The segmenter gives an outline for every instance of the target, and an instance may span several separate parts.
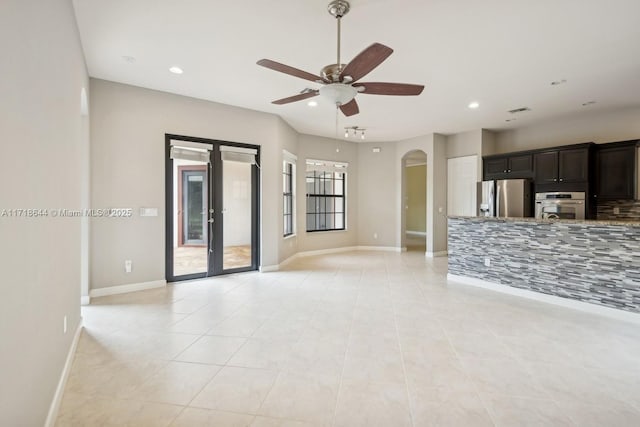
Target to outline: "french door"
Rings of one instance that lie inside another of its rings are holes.
[[[166,277],[168,281],[175,281],[202,278],[222,274],[258,269],[258,230],[259,146],[174,135],[166,135]]]

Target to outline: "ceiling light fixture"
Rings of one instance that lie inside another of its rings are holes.
[[[339,83],[335,83],[328,85],[322,86],[319,90],[320,95],[325,98],[329,100],[332,104],[336,105],[338,108],[351,102],[354,98],[358,92],[358,90],[350,85]]]
[[[319,104],[315,101],[310,101],[306,104],[310,107],[315,107]]]
[[[479,108],[480,105],[479,102],[475,101],[468,104],[468,106],[469,109],[475,109]]]
[[[363,128],[356,126],[351,126],[349,127],[345,127],[345,138],[349,138],[349,132],[351,131],[353,135],[353,137],[356,137],[358,133],[360,133],[360,137],[363,141],[365,138],[365,128]]]
[[[183,69],[177,66],[173,66],[169,68],[169,70],[170,72],[176,74],[183,74]]]

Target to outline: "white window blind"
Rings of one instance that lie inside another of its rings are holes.
[[[255,164],[256,162],[255,158],[257,153],[256,149],[243,148],[239,147],[227,146],[220,146],[221,156],[222,160],[227,161],[231,161],[245,163]]]
[[[306,168],[307,172],[311,171],[334,172],[346,172],[348,167],[348,163],[344,162],[330,161],[324,160],[306,159]]]
[[[170,159],[176,159],[187,160],[208,163],[210,159],[210,152],[213,148],[213,145],[209,144],[178,140],[171,140]]]

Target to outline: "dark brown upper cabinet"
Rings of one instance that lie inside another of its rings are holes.
[[[531,154],[524,154],[520,155],[503,155],[489,156],[484,158],[483,168],[484,174],[484,180],[510,179],[529,178],[533,178],[533,159]]]
[[[599,200],[631,200],[635,198],[636,169],[636,145],[638,141],[623,141],[625,142],[604,144],[597,146],[595,154],[595,189],[594,196]]]
[[[542,152],[534,155],[535,180],[537,184],[554,183],[558,181],[558,151],[551,151],[549,152]]]
[[[535,180],[537,184],[564,183],[569,183],[586,182],[589,177],[589,148],[575,148],[577,149],[557,150],[540,152],[534,155]]]

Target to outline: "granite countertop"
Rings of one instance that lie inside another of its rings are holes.
[[[450,215],[448,219],[462,219],[482,221],[495,221],[518,222],[545,223],[561,223],[593,225],[595,226],[600,225],[627,226],[640,227],[640,220],[634,219],[597,220],[591,220],[589,219],[585,220],[563,219],[538,219],[531,217],[507,218],[468,216],[456,216]]]

